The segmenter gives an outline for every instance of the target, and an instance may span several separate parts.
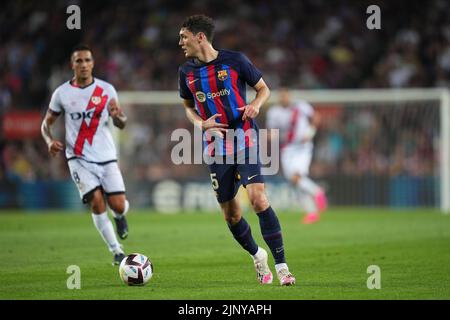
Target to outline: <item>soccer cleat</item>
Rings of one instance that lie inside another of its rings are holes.
[[[296,281],[295,277],[291,274],[287,268],[281,268],[277,273],[277,275],[281,285],[283,286],[287,286],[294,285]]]
[[[117,253],[119,254],[115,254],[113,260],[112,264],[113,266],[116,265],[120,265],[121,261],[127,256],[123,253]]]
[[[271,284],[273,280],[273,276],[271,271],[268,265],[268,255],[266,251],[262,248],[258,249],[261,250],[261,255],[258,259],[254,259],[254,263],[257,275],[257,277],[258,281],[262,284]]]
[[[128,227],[127,222],[125,216],[124,216],[120,218],[114,218],[116,225],[117,234],[122,240],[127,238],[128,234]]]
[[[319,212],[322,212],[326,210],[328,205],[326,196],[324,192],[322,191],[320,191],[315,197],[315,202]]]
[[[321,216],[317,213],[310,213],[304,216],[302,223],[305,224],[311,224],[316,222],[319,221],[320,217]]]

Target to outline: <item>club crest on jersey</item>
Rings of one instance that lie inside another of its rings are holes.
[[[93,96],[91,99],[91,101],[94,105],[98,105],[101,101],[102,100],[101,97],[97,96]]]
[[[218,79],[222,81],[226,80],[228,77],[228,75],[227,70],[222,70],[218,71]]]
[[[197,91],[195,94],[198,101],[202,103],[206,101],[206,97],[205,93],[204,93],[201,91]]]

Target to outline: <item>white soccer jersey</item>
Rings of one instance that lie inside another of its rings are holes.
[[[314,113],[314,108],[308,103],[303,101],[299,101],[294,104],[286,108],[279,105],[275,105],[268,110],[267,117],[267,128],[276,128],[280,130],[280,144],[286,147],[293,146],[300,146],[312,149],[312,141],[302,142],[302,140],[311,125],[310,120]]]
[[[95,78],[92,84],[82,88],[72,85],[70,81],[63,84],[56,89],[53,94],[49,106],[50,110],[56,113],[64,112],[66,136],[66,156],[68,159],[76,157],[92,162],[100,163],[118,159],[117,158],[116,150],[111,133],[108,126],[109,115],[108,108],[111,99],[118,101],[117,93],[113,86],[107,82]]]

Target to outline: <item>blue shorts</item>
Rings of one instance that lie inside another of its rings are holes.
[[[214,163],[208,166],[210,171],[210,176],[214,192],[215,191],[218,202],[221,203],[232,200],[236,195],[241,184],[245,187],[249,184],[256,183],[264,183],[263,177],[261,174],[261,166],[258,160],[258,164],[218,164]]]

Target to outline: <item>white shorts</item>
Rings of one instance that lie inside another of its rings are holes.
[[[302,175],[309,175],[309,169],[312,158],[312,148],[291,148],[287,147],[281,151],[281,162],[283,173],[286,178],[290,180],[295,174]]]
[[[73,180],[79,190],[80,196],[84,203],[88,203],[88,195],[92,194],[96,189],[101,187],[106,195],[122,194],[125,193],[125,188],[123,178],[117,163],[116,161],[103,164],[90,163],[80,159],[72,159],[68,161],[69,169]]]

